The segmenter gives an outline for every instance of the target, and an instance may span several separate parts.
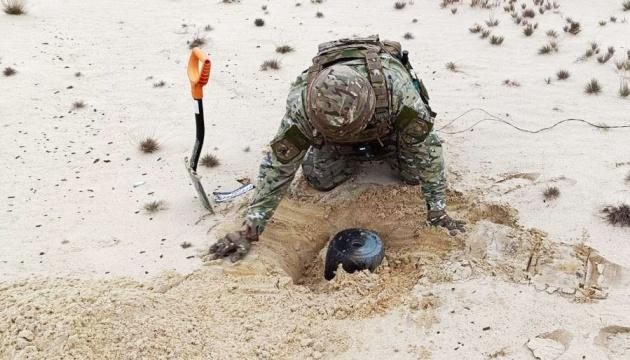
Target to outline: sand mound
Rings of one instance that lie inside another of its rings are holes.
[[[467,218],[474,224],[470,233],[453,237],[424,225],[424,206],[417,189],[392,185],[348,185],[340,190],[324,194],[306,190],[284,201],[252,254],[237,267],[217,262],[188,276],[165,274],[146,284],[128,280],[102,281],[43,279],[3,285],[0,290],[0,354],[2,358],[57,358],[74,356],[84,358],[287,358],[328,357],[345,352],[353,341],[347,331],[356,320],[373,317],[405,306],[423,311],[414,322],[426,327],[438,321],[429,311],[440,304],[429,295],[419,300],[412,292],[415,286],[466,280],[473,277],[494,276],[509,282],[532,284],[542,291],[584,301],[605,298],[607,288],[620,278],[621,268],[607,262],[586,246],[574,247],[550,243],[541,231],[521,229],[517,224],[514,211],[502,205],[489,204],[455,193],[449,195],[454,213]],[[340,272],[332,282],[323,281],[322,251],[332,235],[346,227],[369,227],[379,232],[386,246],[386,258],[376,273],[362,272],[351,274]]]

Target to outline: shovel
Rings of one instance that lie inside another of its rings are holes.
[[[196,172],[204,140],[205,131],[203,105],[203,88],[207,83],[210,77],[211,65],[210,58],[198,48],[196,47],[192,49],[188,65],[188,76],[191,84],[192,96],[194,100],[194,104],[196,128],[196,137],[194,147],[190,159],[185,158],[185,165],[191,180],[196,190],[203,205],[211,214],[215,213],[211,204],[230,201],[246,193],[254,188],[254,184],[246,184],[230,192],[214,192],[213,202],[209,199],[200,181],[200,177]]]
[[[196,137],[194,146],[190,160],[185,157],[185,164],[191,180],[195,188],[204,207],[213,215],[214,213],[211,203],[200,181],[200,178],[197,173],[197,167],[203,144],[205,131],[203,107],[203,88],[209,80],[211,68],[211,62],[207,55],[195,46],[192,50],[189,60],[187,72],[191,85],[192,95],[194,103],[196,130]]]

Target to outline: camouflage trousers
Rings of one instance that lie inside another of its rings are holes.
[[[304,175],[310,185],[314,188],[321,191],[328,191],[349,179],[353,174],[354,162],[364,160],[386,160],[406,185],[420,185],[428,207],[430,211],[444,210],[446,206],[445,201],[446,182],[442,149],[442,142],[435,133],[430,133],[425,140],[407,136],[395,136],[384,141],[384,147],[377,144],[355,145],[324,145],[320,147],[312,147],[307,154],[302,166]],[[378,149],[379,155],[369,154],[371,149]]]

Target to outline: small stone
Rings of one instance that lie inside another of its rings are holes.
[[[18,336],[20,338],[22,338],[30,342],[31,341],[34,339],[34,335],[31,330],[26,329],[19,331]]]

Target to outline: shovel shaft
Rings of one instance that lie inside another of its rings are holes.
[[[190,161],[190,166],[195,172],[197,169],[198,163],[203,145],[205,133],[205,129],[203,107],[203,102],[200,98],[199,100],[194,100],[195,104],[195,112],[196,134],[195,142]]]

